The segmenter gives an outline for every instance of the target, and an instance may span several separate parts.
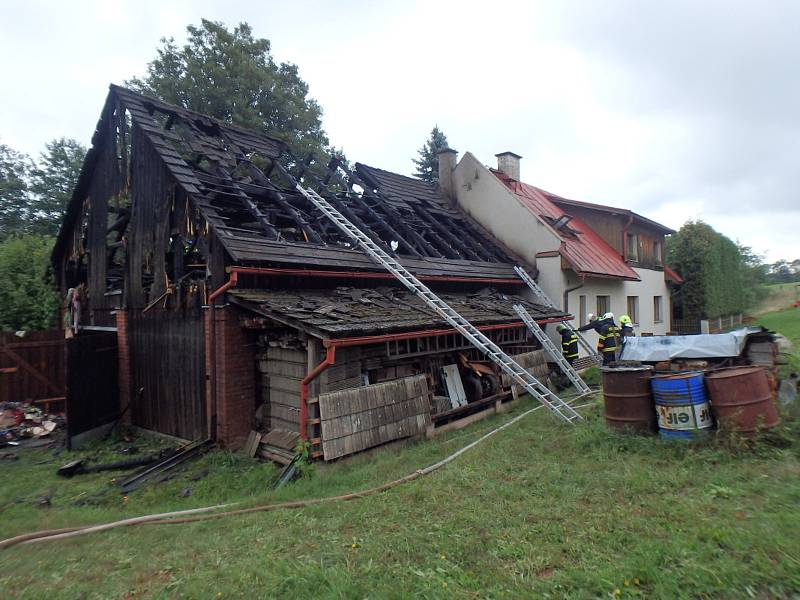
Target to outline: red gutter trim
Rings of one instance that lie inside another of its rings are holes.
[[[241,267],[234,266],[228,269],[232,275],[236,273],[242,274],[288,276],[294,275],[299,276],[330,278],[340,277],[346,277],[358,279],[369,279],[392,280],[397,279],[391,273],[350,271],[335,271],[277,268]],[[417,279],[425,281],[491,283],[520,285],[522,281],[517,278],[480,277],[446,276],[437,276],[415,275]]]
[[[425,337],[430,337],[447,334],[458,333],[458,329],[453,328],[416,331],[349,338],[343,338],[323,340],[323,346],[328,347],[332,345],[343,347],[374,344],[389,341],[395,341]],[[484,331],[524,327],[524,323],[520,322],[513,322],[513,323],[489,325],[476,327],[478,330]]]
[[[213,304],[214,300],[229,289],[236,286],[238,282],[238,272],[232,270],[228,281],[216,290],[209,296],[208,301],[209,305]]]
[[[308,404],[307,402],[309,390],[309,384],[324,371],[330,366],[335,363],[336,355],[336,344],[328,347],[325,359],[310,372],[306,376],[301,382],[300,391],[300,436],[302,440],[306,440],[308,436],[307,428],[308,416]]]
[[[342,338],[323,340],[323,346],[328,347],[334,345],[342,347],[373,344],[382,342],[425,337],[430,337],[447,334],[458,333],[458,329],[453,328],[446,329],[426,330],[377,335],[351,338]],[[481,331],[487,331],[512,328],[525,327],[524,323],[520,322],[507,323],[477,326],[475,328]],[[536,320],[537,323],[543,324],[566,321],[574,318],[570,315],[538,320]]]
[[[336,363],[336,348],[373,344],[389,341],[425,337],[431,337],[437,335],[456,333],[456,328],[418,331],[351,338],[343,338],[323,340],[323,346],[327,348],[326,358],[310,372],[306,376],[301,382],[300,389],[300,436],[302,440],[306,440],[308,436],[308,404],[309,384],[329,367]],[[526,326],[521,322],[514,322],[510,323],[477,326],[477,330],[486,331],[514,328]],[[537,323],[544,324],[569,320],[573,317],[569,314],[567,317],[536,320]]]
[[[233,287],[238,286],[238,275],[274,275],[278,276],[289,275],[312,277],[325,277],[329,278],[340,277],[347,277],[359,279],[369,279],[392,280],[396,279],[394,275],[390,273],[344,271],[329,271],[294,269],[265,268],[249,267],[238,267],[234,266],[227,269],[230,274],[229,280],[212,293],[207,300],[210,305],[215,299]],[[432,281],[472,283],[492,283],[521,285],[521,280],[514,278],[476,278],[453,276],[417,276],[419,280]]]

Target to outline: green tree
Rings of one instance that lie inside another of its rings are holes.
[[[61,137],[46,144],[46,151],[41,153],[40,159],[30,174],[30,189],[33,194],[30,205],[31,220],[29,228],[31,232],[44,235],[54,235],[58,232],[65,210],[74,190],[86,152],[85,147],[75,140]]]
[[[435,125],[431,132],[430,136],[426,143],[418,150],[418,158],[412,159],[417,168],[415,176],[425,181],[433,183],[438,182],[439,170],[439,165],[438,154],[443,150],[449,148],[449,144],[446,135]]]
[[[125,83],[131,88],[174,104],[212,116],[224,122],[256,130],[285,141],[301,159],[311,153],[321,160],[325,160],[334,152],[322,127],[322,109],[316,101],[308,96],[308,85],[300,78],[297,66],[290,63],[276,63],[270,53],[270,40],[254,37],[249,24],[242,22],[231,32],[221,23],[202,19],[200,26],[188,25],[188,42],[180,48],[172,38],[163,38],[155,59],[148,64],[146,76],[142,79],[135,78]]]
[[[55,325],[60,300],[51,279],[49,263],[53,242],[52,237],[29,235],[23,235],[10,238],[0,243],[0,308],[0,330],[14,331],[23,329],[30,330],[51,328]]]
[[[684,280],[678,300],[684,316],[700,318],[721,316],[745,311],[764,296],[763,286],[765,270],[760,258],[748,248],[738,245],[702,221],[686,223],[676,234],[669,237],[667,243],[668,264],[679,272]]]
[[[0,144],[0,242],[12,235],[23,233],[28,228],[28,220],[30,215],[29,204],[30,197],[29,192],[28,177],[33,165],[27,155],[17,152],[5,144]]]

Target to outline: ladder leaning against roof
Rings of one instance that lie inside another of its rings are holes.
[[[588,394],[592,391],[553,342],[540,326],[538,325],[528,312],[521,304],[515,304],[513,307],[522,320],[539,341],[544,349],[548,352],[558,365],[562,371],[570,380],[580,394]]]
[[[520,265],[513,268],[518,275],[528,286],[541,301],[548,307],[557,308],[553,301],[548,297],[544,291],[530,276]],[[598,356],[596,351],[580,332],[575,329],[570,323],[566,321],[562,323],[573,333],[576,334],[580,345],[584,347],[588,354],[592,357]]]
[[[449,324],[462,334],[472,345],[482,352],[536,399],[561,418],[570,423],[583,419],[578,413],[509,356],[496,344],[440,298],[345,217],[330,203],[311,188],[304,189],[298,182],[295,188],[375,261],[386,269],[393,275],[408,289],[420,298]]]

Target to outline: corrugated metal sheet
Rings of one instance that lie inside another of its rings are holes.
[[[623,261],[620,255],[590,227],[579,219],[573,217],[568,225],[577,235],[565,233],[554,228],[553,230],[561,240],[560,254],[578,274],[584,275],[616,278],[639,281],[640,279],[635,271]],[[512,179],[500,171],[491,169],[495,176],[508,187],[535,216],[546,222],[545,218],[556,220],[568,214],[545,196],[538,188]]]

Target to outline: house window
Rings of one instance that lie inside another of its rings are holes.
[[[654,323],[663,323],[663,313],[662,296],[654,296]]]
[[[633,324],[639,325],[639,300],[638,296],[627,296],[627,313],[631,320]]]
[[[586,295],[579,295],[579,322],[581,327],[586,325],[587,305],[587,299]]]
[[[638,245],[638,236],[634,234],[627,234],[627,260],[634,261],[638,262],[639,258]]]
[[[606,295],[599,295],[596,297],[597,309],[596,313],[599,319],[601,316],[607,312],[610,312],[611,308],[610,296]]]
[[[662,244],[659,240],[654,243],[654,254],[655,264],[658,266],[663,266],[662,251]]]

